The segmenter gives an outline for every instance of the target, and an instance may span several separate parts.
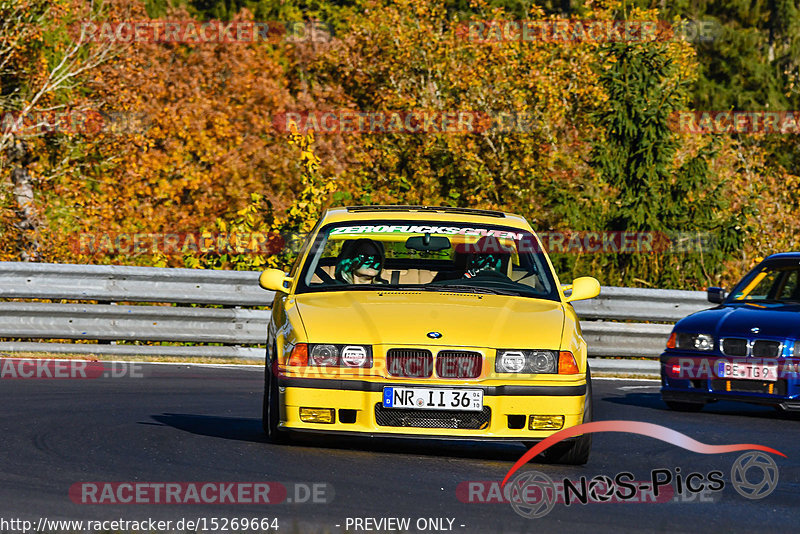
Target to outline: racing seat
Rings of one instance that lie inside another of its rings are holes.
[[[454,254],[453,261],[454,269],[448,270],[440,271],[433,277],[432,282],[437,282],[447,280],[457,280],[463,278],[466,271],[466,266],[469,255],[467,253],[457,252]]]

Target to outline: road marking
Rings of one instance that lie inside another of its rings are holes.
[[[660,378],[629,378],[611,377],[597,376],[593,376],[591,381],[604,380],[618,381],[639,382],[660,382]]]
[[[622,390],[626,390],[645,389],[657,389],[661,387],[658,385],[648,385],[646,386],[622,386],[616,389]]]
[[[260,370],[264,368],[264,364],[226,364],[204,363],[180,362],[151,362],[141,361],[95,360],[81,359],[59,358],[38,358],[34,357],[24,358],[16,358],[11,356],[1,355],[0,360],[7,358],[12,359],[39,360],[93,363],[98,363],[102,364],[107,363],[128,364],[161,365],[186,366],[195,366],[215,368],[237,369]]]
[[[219,368],[238,369],[242,368],[247,369],[263,369],[265,364],[226,364],[204,363],[178,362],[152,362],[130,361],[122,361],[116,363],[129,363],[163,365],[190,366],[197,366],[215,368]],[[99,360],[101,364],[110,360]]]

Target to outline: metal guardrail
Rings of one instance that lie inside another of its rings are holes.
[[[0,298],[87,300],[114,302],[155,302],[239,306],[271,306],[274,293],[262,290],[258,285],[259,272],[249,271],[228,271],[147,267],[82,265],[15,262],[0,262]]]
[[[615,287],[603,286],[599,297],[594,299],[574,302],[574,307],[582,319],[596,320],[627,321],[667,322],[673,323],[690,314],[711,307],[704,291],[692,291]]]
[[[269,312],[256,310],[152,306],[134,306],[112,305],[0,302],[0,333],[6,338],[52,338],[77,340],[185,342],[206,343],[251,344],[265,343],[267,322]]]
[[[0,351],[28,351],[35,352],[224,357],[263,359],[265,350],[256,346],[265,342],[269,310],[248,308],[271,306],[274,294],[258,287],[258,271],[221,271],[121,266],[105,266],[0,262],[0,300],[0,332],[0,338],[18,340],[0,342]],[[599,298],[574,303],[592,357],[656,357],[663,349],[671,329],[672,323],[689,314],[709,307],[704,292],[610,287],[603,287]],[[214,345],[181,346],[116,344],[134,342],[210,343]],[[29,302],[36,299],[72,301],[68,303]],[[59,340],[85,340],[99,343],[65,343]],[[149,303],[140,305],[114,305],[118,302]],[[194,307],[210,305],[224,308]]]
[[[65,354],[127,356],[147,356],[189,358],[220,358],[245,359],[263,362],[265,357],[265,349],[256,347],[230,346],[198,346],[138,345],[74,344],[47,342],[2,342],[0,346],[0,352],[20,352]]]
[[[658,356],[664,349],[673,324],[685,316],[710,307],[705,292],[614,287],[602,287],[600,296],[594,299],[572,303],[581,320],[582,330],[588,345],[590,356],[644,357],[653,358]],[[628,321],[649,321],[647,323]]]
[[[222,271],[167,268],[0,262],[0,298],[22,300],[27,302],[0,301],[0,338],[27,340],[84,340],[101,342],[96,344],[28,341],[0,341],[0,351],[19,352],[87,353],[117,355],[145,355],[217,357],[264,359],[264,349],[251,346],[265,343],[269,311],[246,308],[271,306],[275,293],[261,289],[258,284],[259,271]],[[193,346],[116,344],[116,342],[186,342],[215,344]],[[33,299],[73,301],[69,303],[28,302]],[[153,303],[160,305],[114,305],[118,302]]]
[[[618,323],[602,321],[589,321],[581,320],[581,328],[589,349],[589,356],[656,357],[663,351],[672,328],[672,324]]]
[[[594,377],[598,377],[612,375],[624,375],[637,378],[658,378],[660,375],[660,364],[658,360],[644,360],[593,358],[589,358],[589,363]]]

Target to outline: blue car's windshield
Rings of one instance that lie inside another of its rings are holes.
[[[783,259],[766,262],[746,275],[733,290],[726,301],[728,303],[771,302],[800,303],[800,260]]]

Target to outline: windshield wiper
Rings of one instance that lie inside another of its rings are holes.
[[[512,296],[521,296],[522,292],[511,290],[507,290],[495,288],[490,288],[483,286],[478,286],[454,284],[442,284],[444,285],[425,286],[426,290],[433,291],[442,291],[465,292],[480,294],[492,294]]]
[[[360,290],[385,292],[400,291],[418,291],[441,292],[465,292],[475,294],[490,294],[512,296],[524,296],[523,292],[513,290],[509,290],[479,286],[455,284],[438,284],[434,285],[428,284],[401,284],[397,285],[385,284],[338,284],[330,286],[315,286],[315,291],[345,291]]]
[[[472,293],[493,293],[491,289],[469,285],[447,284],[399,284],[397,285],[389,285],[388,291],[396,290],[413,291],[421,291],[440,292],[445,291],[449,288],[454,288],[454,291],[466,291]]]
[[[385,290],[386,286],[377,284],[347,284],[325,285],[318,285],[316,284],[312,286],[315,292],[318,291],[342,291],[377,290],[375,291]]]

